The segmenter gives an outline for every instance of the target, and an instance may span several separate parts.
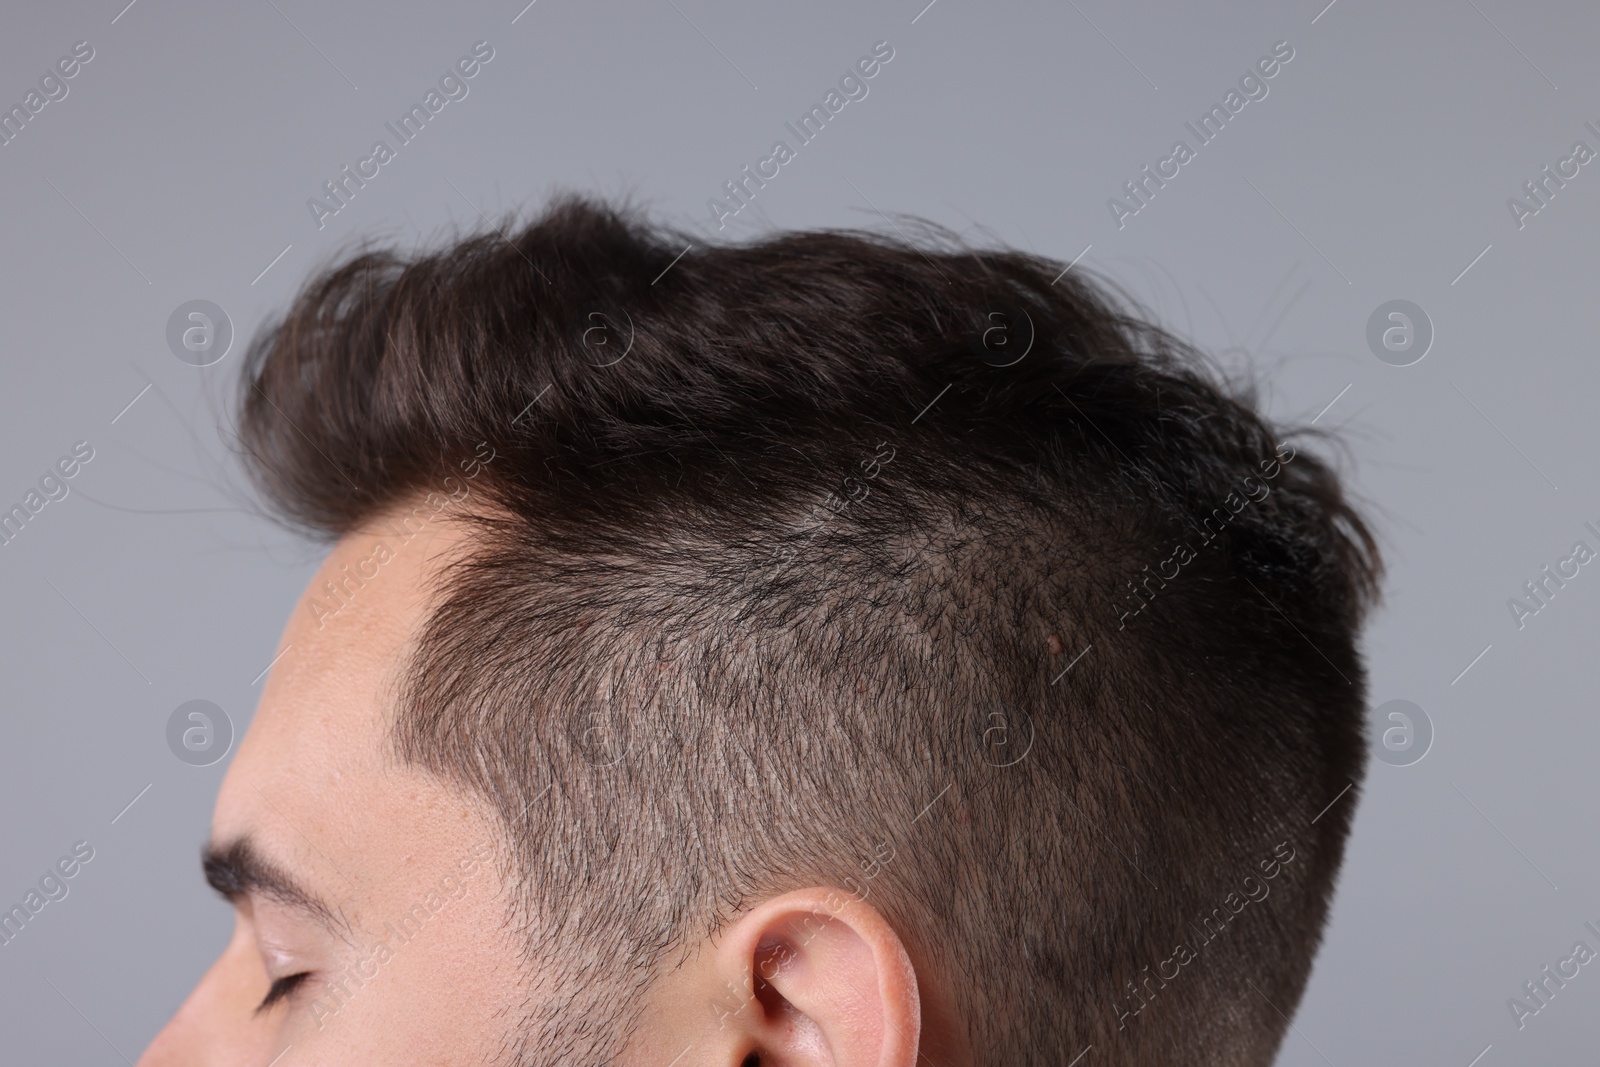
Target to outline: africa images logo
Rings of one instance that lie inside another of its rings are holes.
[[[795,136],[797,146],[807,145],[820,134],[830,120],[842,112],[848,103],[865,99],[870,90],[866,80],[875,77],[895,55],[893,47],[884,39],[873,44],[871,55],[862,56],[839,80],[837,89],[830,89],[819,104],[815,104],[798,121],[798,127],[793,123],[785,123],[785,127]],[[769,156],[758,161],[753,174],[748,164],[741,168],[741,176],[723,183],[728,199],[710,198],[707,203],[718,230],[725,228],[727,218],[735,216],[754,199],[756,190],[765,188],[766,181],[777,178],[782,167],[797,157],[797,150],[781,139],[773,143]]]
[[[86,41],[78,41],[72,47],[71,54],[62,56],[37,81],[38,88],[28,90],[20,103],[0,111],[0,147],[4,147],[21,134],[28,124],[35,121],[49,103],[65,100],[70,90],[69,83],[95,55],[95,49]]]
[[[1277,477],[1284,465],[1292,461],[1296,454],[1292,445],[1279,443],[1274,458],[1262,460],[1259,465],[1262,481],[1257,481],[1255,474],[1246,475],[1235,489],[1202,520],[1198,531],[1200,548],[1210,546],[1233,519],[1249,505],[1265,499],[1272,491],[1267,482]],[[1156,572],[1152,573],[1148,564],[1143,567],[1140,575],[1126,582],[1128,593],[1121,607],[1113,606],[1119,615],[1119,630],[1126,629],[1129,619],[1139,615],[1169,583],[1178,577],[1182,569],[1198,557],[1198,552],[1185,541],[1175,546],[1171,554],[1159,563]]]
[[[1524,583],[1522,590],[1523,598],[1511,597],[1507,599],[1507,607],[1519,630],[1525,628],[1528,619],[1538,614],[1549,605],[1557,593],[1580,574],[1581,568],[1596,557],[1596,551],[1581,539],[1574,542],[1568,555],[1558,558],[1555,563],[1545,565],[1534,578]],[[1592,522],[1585,522],[1584,529],[1600,541],[1600,529]]]
[[[419,103],[415,103],[396,121],[383,124],[396,141],[393,147],[384,138],[374,142],[368,155],[358,160],[353,171],[349,164],[343,166],[335,178],[324,182],[323,189],[327,199],[307,198],[307,206],[319,230],[325,227],[327,219],[337,214],[352,201],[358,192],[379,175],[381,167],[396,159],[398,150],[418,137],[428,122],[440,113],[450,102],[464,100],[470,91],[468,83],[495,55],[493,47],[481,39],[473,45],[470,55],[463,56],[439,78],[437,89],[430,87]]]
[[[21,901],[0,915],[0,945],[9,945],[36,916],[50,903],[65,899],[70,889],[67,881],[79,873],[84,865],[91,861],[95,855],[93,846],[84,839],[74,844],[69,855],[63,855],[44,872],[37,884],[37,888],[30,888]]]
[[[1139,213],[1169,181],[1179,176],[1182,167],[1197,158],[1199,149],[1215,140],[1230,121],[1242,112],[1250,102],[1264,100],[1270,91],[1268,84],[1295,55],[1293,47],[1285,39],[1274,43],[1271,53],[1262,57],[1238,79],[1238,89],[1230,88],[1219,103],[1215,104],[1199,118],[1198,123],[1185,122],[1184,126],[1197,141],[1193,148],[1184,138],[1175,141],[1169,154],[1156,162],[1154,172],[1148,164],[1141,169],[1140,176],[1123,184],[1123,191],[1127,199],[1108,198],[1107,207],[1119,230],[1125,227],[1127,219]]]

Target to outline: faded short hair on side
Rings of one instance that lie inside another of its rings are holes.
[[[702,938],[763,897],[817,883],[864,895],[950,983],[980,1063],[1059,1064],[1092,1043],[1096,1063],[1269,1064],[1307,982],[1363,777],[1366,675],[1357,637],[1379,591],[1382,565],[1374,538],[1310,434],[1276,427],[1201,354],[1079,267],[921,227],[915,238],[847,230],[789,232],[717,246],[596,198],[562,195],[529,220],[417,253],[365,248],[321,271],[251,344],[240,394],[241,449],[263,493],[300,527],[334,538],[473,473],[459,517],[472,527],[472,552],[450,570],[400,686],[394,740],[397,755],[487,799],[501,814],[515,859],[531,963],[560,979],[561,999],[530,1005],[517,1039],[597,1064],[615,1056],[635,1019],[617,1010]]]

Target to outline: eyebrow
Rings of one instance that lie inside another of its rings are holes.
[[[206,882],[218,893],[233,904],[249,896],[263,897],[293,908],[336,935],[343,935],[348,924],[319,897],[307,889],[281,866],[265,856],[247,835],[222,844],[207,844],[202,851],[202,868]]]

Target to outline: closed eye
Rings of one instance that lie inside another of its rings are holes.
[[[290,995],[302,982],[310,976],[310,972],[303,972],[286,976],[273,981],[265,997],[255,1010],[255,1014],[259,1014]]]

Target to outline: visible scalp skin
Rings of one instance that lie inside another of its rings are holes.
[[[402,757],[480,792],[499,808],[522,863],[531,956],[572,970],[572,1003],[531,1010],[528,1039],[610,1056],[627,1032],[607,989],[642,987],[693,941],[763,894],[849,874],[885,840],[896,857],[873,882],[874,902],[949,986],[987,1063],[1052,1063],[1093,1041],[1099,1062],[1269,1063],[1285,1023],[1245,982],[1291,1013],[1310,971],[1357,792],[1313,824],[1326,802],[1362,776],[1365,674],[1356,639],[1382,573],[1374,541],[1328,465],[1304,451],[1282,461],[1283,434],[1215,380],[1199,355],[1060,263],[1014,251],[974,249],[929,228],[918,245],[858,232],[787,233],[747,246],[709,247],[596,202],[564,197],[524,228],[474,237],[433,255],[362,254],[313,281],[283,320],[252,344],[241,402],[241,440],[258,481],[291,520],[331,536],[435,491],[478,450],[469,513],[478,549],[453,569],[404,686],[396,745]],[[1284,839],[1299,855],[1271,890],[1132,1020],[1112,1006]],[[1126,628],[1112,604],[1183,538],[1196,555]],[[1031,750],[1014,765],[984,759],[986,716],[998,706],[1031,730]],[[1197,531],[1244,479],[1271,464],[1270,488],[1202,546]],[[1032,342],[1021,359],[992,347],[995,321]],[[517,821],[539,796],[541,818]]]

